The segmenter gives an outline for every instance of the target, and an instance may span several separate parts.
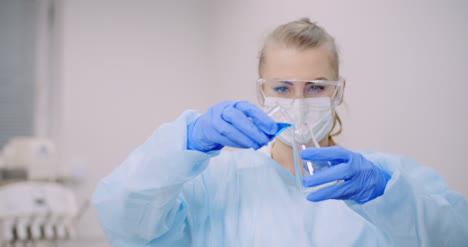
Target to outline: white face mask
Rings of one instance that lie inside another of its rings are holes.
[[[292,138],[295,137],[295,141],[299,143],[304,144],[311,142],[313,137],[315,137],[316,142],[319,142],[328,135],[333,125],[331,102],[329,97],[297,99],[292,99],[272,97],[265,97],[264,105],[266,110],[276,105],[281,106],[286,112],[291,120],[285,119],[274,119],[277,118],[281,118],[283,117],[272,116],[273,120],[280,122],[284,122],[292,124],[296,127],[295,136],[290,131],[286,131],[280,134],[278,137],[281,141],[290,146],[292,145]]]

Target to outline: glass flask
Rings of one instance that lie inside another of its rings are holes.
[[[296,183],[299,190],[304,193],[310,193],[326,187],[328,187],[338,183],[340,181],[334,181],[319,185],[311,187],[307,187],[303,185],[302,181],[304,177],[308,176],[312,176],[317,173],[321,171],[330,167],[332,162],[328,161],[315,161],[303,160],[300,155],[300,151],[309,148],[320,148],[320,146],[314,135],[312,133],[307,123],[301,123],[301,124],[293,126],[294,132],[294,141],[293,148],[295,164],[295,173]]]
[[[305,187],[302,182],[302,179],[307,176],[312,176],[316,173],[328,168],[331,166],[331,162],[327,161],[313,161],[303,160],[300,155],[300,151],[309,148],[320,148],[319,144],[312,132],[307,123],[304,122],[299,124],[293,125],[290,117],[281,105],[277,104],[272,105],[265,111],[267,115],[276,121],[280,130],[276,133],[275,137],[282,133],[291,137],[291,145],[293,153],[294,171],[294,175],[297,188],[300,191],[307,194],[318,190],[338,183],[340,181],[334,181],[312,187]]]

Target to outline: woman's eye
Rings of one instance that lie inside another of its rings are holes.
[[[274,91],[278,93],[286,93],[288,91],[288,87],[280,86],[278,87],[273,88]]]
[[[308,91],[315,92],[320,92],[325,90],[325,86],[321,85],[315,85],[310,87],[309,86]]]

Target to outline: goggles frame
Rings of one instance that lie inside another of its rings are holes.
[[[315,84],[327,85],[336,86],[336,90],[330,98],[331,100],[331,104],[332,108],[336,107],[337,105],[341,104],[343,98],[344,84],[344,77],[339,77],[338,81],[322,80],[297,79],[271,79],[259,78],[257,81],[257,98],[261,106],[264,106],[264,100],[266,96],[264,95],[262,87],[264,83],[269,82],[303,82],[307,83],[309,82]]]

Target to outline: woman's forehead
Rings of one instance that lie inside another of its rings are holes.
[[[262,77],[267,79],[282,78],[312,79],[333,80],[334,74],[334,69],[331,62],[331,58],[329,52],[323,48],[312,48],[301,50],[295,48],[279,47],[271,47],[266,49],[265,54],[265,58]]]

